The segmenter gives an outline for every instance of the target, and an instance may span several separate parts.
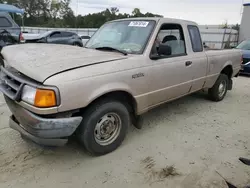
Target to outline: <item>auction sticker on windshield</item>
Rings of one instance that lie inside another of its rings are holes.
[[[147,27],[149,23],[150,22],[142,21],[131,21],[129,25],[127,26],[134,27]]]

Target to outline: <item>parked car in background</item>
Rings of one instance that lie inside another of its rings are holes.
[[[82,42],[84,46],[85,46],[87,42],[88,42],[91,37],[89,36],[81,36]]]
[[[23,38],[20,26],[17,24],[15,22],[9,14],[5,12],[0,12],[0,33],[4,32],[8,32],[11,36],[12,38],[8,41],[5,41],[9,43],[9,42],[14,43],[20,43],[23,39]],[[1,38],[0,38],[1,41],[3,39]]]
[[[5,46],[15,44],[17,44],[24,40],[22,34],[21,29],[15,22],[10,15],[6,12],[0,12],[0,50]],[[0,58],[0,65],[3,65],[3,61],[1,57]]]
[[[240,49],[241,49],[243,54],[243,58],[242,67],[240,72],[241,74],[245,74],[250,75],[250,39],[248,40],[246,40],[242,42],[235,48]]]
[[[101,155],[114,151],[123,141],[130,125],[134,124],[137,128],[142,128],[136,121],[138,116],[164,103],[204,89],[208,91],[209,97],[214,101],[220,101],[224,99],[228,90],[232,90],[233,83],[232,78],[238,75],[241,66],[242,50],[216,50],[204,51],[198,25],[193,22],[182,20],[159,18],[132,18],[108,22],[95,33],[84,48],[75,48],[59,45],[39,45],[29,44],[10,46],[3,49],[2,54],[8,66],[5,68],[1,67],[0,78],[0,89],[3,93],[7,104],[13,115],[9,118],[10,127],[20,132],[23,136],[43,145],[56,146],[64,145],[70,136],[75,134],[82,145],[92,154]]]
[[[83,43],[81,37],[79,37],[76,33],[65,31],[49,31],[37,36],[30,36],[25,39],[25,43],[44,43],[61,44],[72,45],[76,46],[83,47]]]
[[[36,38],[40,36],[42,34],[32,33],[31,33],[23,31],[23,33],[24,43],[26,40],[30,40],[31,38],[31,40]]]

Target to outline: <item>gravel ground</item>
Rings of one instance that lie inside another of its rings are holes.
[[[86,154],[79,145],[73,142],[64,147],[58,148],[43,148],[23,140],[17,132],[8,128],[8,118],[10,114],[1,96],[0,100],[0,188],[14,187],[23,188],[58,187],[62,188],[77,187],[85,188],[89,187],[98,188],[102,187],[115,188],[143,188],[152,187],[157,188],[167,187],[172,188],[227,187],[222,177],[240,187],[247,185],[250,181],[250,167],[246,166],[239,162],[238,157],[250,157],[250,143],[249,139],[250,131],[250,77],[240,77],[235,80],[234,89],[227,96],[224,101],[217,103],[212,102],[206,99],[205,95],[201,93],[192,95],[167,104],[147,113],[143,117],[143,130],[138,130],[131,127],[127,137],[122,146],[113,153],[100,157],[92,157]]]

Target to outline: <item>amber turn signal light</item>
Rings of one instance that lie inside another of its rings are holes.
[[[53,90],[37,89],[36,92],[34,104],[34,106],[38,107],[43,108],[53,107],[56,106],[56,96],[54,91]]]

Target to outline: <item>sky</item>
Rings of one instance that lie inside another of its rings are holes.
[[[202,25],[211,25],[222,24],[226,22],[229,24],[233,24],[240,23],[241,19],[241,15],[243,10],[242,3],[250,3],[250,0],[72,0],[71,7],[75,13],[85,15],[91,13],[99,12],[107,8],[114,7],[118,7],[121,13],[131,13],[134,8],[139,8],[143,13],[148,12],[163,15],[164,17],[173,18],[184,19],[194,21]]]

